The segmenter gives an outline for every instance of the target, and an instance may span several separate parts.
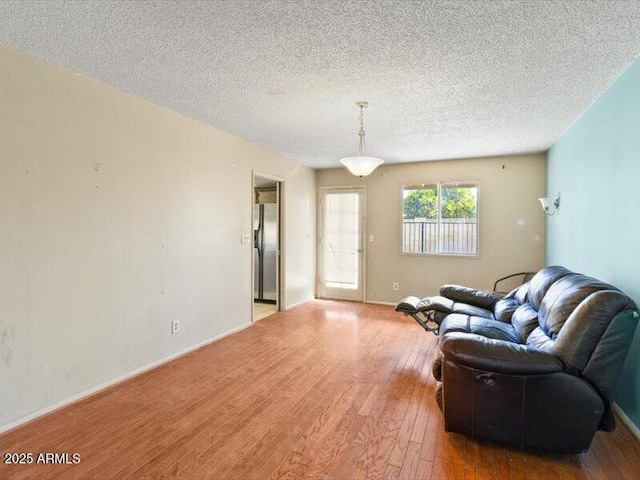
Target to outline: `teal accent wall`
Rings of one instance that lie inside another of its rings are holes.
[[[547,194],[551,196],[561,191],[561,205],[557,215],[547,218],[546,235],[546,265],[558,264],[611,283],[630,295],[640,306],[640,56],[618,79],[558,141],[548,152],[547,175]],[[614,399],[635,425],[640,427],[640,327],[638,327]]]

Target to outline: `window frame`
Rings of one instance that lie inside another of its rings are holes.
[[[400,223],[399,227],[400,241],[400,256],[406,256],[431,257],[447,258],[481,259],[481,224],[480,217],[481,195],[480,180],[470,180],[468,181],[440,181],[410,182],[402,183],[400,187]],[[466,185],[475,185],[477,193],[476,200],[476,253],[440,253],[441,241],[440,237],[441,219],[441,187],[460,186]],[[438,213],[437,224],[437,246],[438,252],[404,252],[404,193],[406,188],[417,187],[426,188],[437,186]]]

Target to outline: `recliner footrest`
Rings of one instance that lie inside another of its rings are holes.
[[[439,326],[445,315],[431,308],[431,304],[424,301],[430,298],[422,299],[422,300],[414,296],[409,296],[402,300],[396,305],[395,310],[413,318],[425,331],[438,335]]]
[[[452,313],[454,309],[454,302],[446,297],[438,296],[427,297],[420,299],[415,296],[408,296],[396,304],[395,310],[406,314],[430,311],[435,311],[447,314]]]
[[[418,297],[412,296],[408,296],[396,304],[395,309],[396,311],[401,312],[407,314],[414,314],[420,311],[418,308],[421,301]]]

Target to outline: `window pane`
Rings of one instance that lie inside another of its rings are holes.
[[[419,186],[404,186],[403,191],[403,231],[402,248],[403,253],[437,253],[438,243],[438,227],[437,223],[438,215],[438,192],[437,185],[421,185]]]
[[[477,184],[448,184],[441,186],[440,219],[440,253],[447,254],[468,254],[473,255],[477,254]]]
[[[402,253],[473,255],[478,255],[478,222],[477,218],[478,190],[477,182],[447,183],[412,185],[403,186]]]

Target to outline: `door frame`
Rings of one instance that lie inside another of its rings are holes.
[[[276,182],[278,206],[277,211],[278,237],[278,252],[276,266],[276,282],[277,286],[276,305],[277,311],[284,311],[285,299],[285,287],[284,254],[285,249],[284,238],[284,220],[283,211],[285,184],[285,179],[278,176],[252,169],[251,174],[251,192],[250,215],[250,252],[249,256],[250,264],[250,282],[251,322],[254,323],[254,291],[255,285],[254,254],[255,244],[254,246],[253,224],[255,200],[256,177],[262,177]]]
[[[360,190],[362,197],[361,228],[361,272],[362,294],[361,299],[351,300],[343,300],[348,301],[366,302],[367,284],[367,241],[367,185],[337,185],[335,186],[322,186],[318,188],[317,235],[317,254],[316,259],[317,271],[316,286],[317,298],[328,298],[322,296],[323,290],[322,286],[323,278],[323,247],[324,203],[324,192],[347,190]]]

